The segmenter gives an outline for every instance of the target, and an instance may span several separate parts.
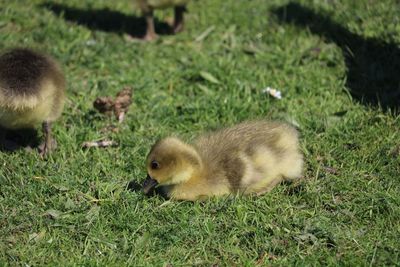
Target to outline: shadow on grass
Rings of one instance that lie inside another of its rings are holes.
[[[41,7],[46,8],[58,16],[62,16],[65,20],[82,25],[92,30],[99,30],[107,32],[125,33],[130,35],[135,38],[141,38],[145,35],[146,27],[145,19],[141,17],[137,17],[133,15],[129,16],[122,13],[105,8],[101,9],[81,9],[61,4],[48,2],[41,5]],[[158,21],[155,17],[155,27],[158,34],[165,35],[173,33],[171,27],[166,23]]]
[[[0,128],[0,135],[4,135],[4,140],[0,140],[0,152],[13,152],[22,149],[34,149],[38,147],[40,143],[40,139],[37,130],[33,129],[10,130],[7,130],[1,127]]]
[[[133,180],[129,182],[128,183],[126,187],[129,191],[135,192],[139,192],[138,193],[142,192],[142,185],[139,183]]]
[[[335,43],[341,48],[344,55],[347,68],[347,81],[346,85],[353,98],[366,105],[381,106],[386,112],[389,108],[399,113],[400,99],[400,49],[395,43],[385,42],[375,38],[366,38],[351,32],[324,15],[315,13],[313,10],[296,3],[290,3],[272,11],[280,21],[286,23],[292,23],[300,27],[306,27],[313,33],[322,36],[328,40]]]
[[[164,189],[170,187],[168,186],[164,186],[164,188],[162,187],[158,187],[150,191],[146,196],[149,197],[158,197],[165,200],[169,199],[169,198],[166,192],[168,192]],[[126,189],[129,191],[145,194],[143,190],[143,185],[134,180],[132,180],[126,185]]]

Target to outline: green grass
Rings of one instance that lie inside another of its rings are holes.
[[[0,265],[59,265],[204,266],[304,265],[398,266],[400,261],[400,118],[397,111],[399,87],[398,72],[400,41],[400,6],[397,0],[357,1],[335,0],[296,1],[299,5],[277,0],[210,0],[194,1],[189,5],[185,32],[175,36],[163,35],[154,43],[130,42],[125,35],[136,32],[138,11],[134,11],[130,0],[10,1],[0,0],[0,49],[18,46],[28,46],[49,52],[61,62],[68,78],[68,99],[63,115],[54,128],[59,147],[46,161],[33,152],[0,153]],[[125,190],[129,180],[140,182],[145,178],[144,160],[151,144],[160,137],[175,133],[189,139],[203,131],[253,118],[279,119],[294,123],[300,128],[302,149],[306,158],[305,179],[298,183],[281,185],[263,197],[236,197],[213,199],[201,203],[167,202],[158,197],[146,198],[142,193]],[[125,86],[133,86],[134,92],[133,103],[118,133],[102,133],[101,129],[110,123],[109,119],[93,112],[92,103],[97,96],[113,95]],[[110,138],[120,143],[116,148],[81,150],[82,141]],[[267,85],[282,90],[283,100],[275,100],[261,92]],[[165,26],[161,22],[172,15],[172,11],[158,11],[157,16],[159,29]],[[300,18],[303,11],[325,17],[320,26],[314,17]],[[201,72],[208,72],[219,81],[214,83],[201,77]],[[202,41],[195,40],[208,29],[212,30]],[[379,79],[386,82],[373,94]],[[385,64],[374,64],[385,56]]]

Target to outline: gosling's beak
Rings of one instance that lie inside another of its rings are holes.
[[[147,177],[143,184],[143,190],[145,195],[151,194],[155,188],[158,184],[158,182],[154,179],[149,176],[151,175],[147,175]]]

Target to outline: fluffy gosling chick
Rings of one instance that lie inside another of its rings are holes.
[[[196,200],[211,196],[218,196],[232,193],[255,194],[262,194],[269,191],[277,184],[283,180],[292,180],[302,176],[303,157],[300,151],[297,131],[292,127],[284,123],[263,121],[242,122],[235,126],[204,135],[196,139],[192,145],[186,143],[174,137],[168,137],[157,142],[148,154],[146,164],[148,176],[144,183],[143,188],[145,194],[149,194],[156,188],[169,198],[185,200]]]
[[[6,129],[12,129],[35,128],[42,123],[43,130],[45,139],[41,153],[43,155],[48,153],[52,147],[53,141],[51,137],[51,123],[59,117],[63,109],[66,83],[64,76],[59,66],[53,59],[46,55],[27,49],[14,49],[5,53],[0,56],[0,126]],[[5,131],[0,130],[2,135],[4,140]]]
[[[186,5],[190,0],[135,0],[142,12],[146,20],[146,33],[143,39],[149,41],[156,39],[157,35],[155,31],[153,14],[155,9],[163,9],[171,7],[174,7],[174,13],[173,32],[177,33],[183,30],[183,15],[186,9]]]

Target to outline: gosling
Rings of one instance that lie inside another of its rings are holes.
[[[59,66],[50,56],[39,53],[29,49],[22,48],[18,48],[8,51],[0,56],[0,128],[0,141],[3,146],[6,146],[5,137],[6,134],[5,129],[12,130],[34,128],[41,124],[43,129],[44,141],[41,147],[40,155],[47,155],[55,145],[55,141],[51,138],[51,125],[60,115],[63,109],[65,97],[65,90],[66,84],[64,76]]]
[[[284,180],[293,180],[302,177],[303,157],[299,147],[298,133],[294,128],[284,123],[263,121],[251,121],[241,123],[235,126],[204,135],[196,139],[192,145],[186,143],[174,137],[169,137],[161,140],[154,144],[147,157],[146,164],[148,174],[143,186],[144,193],[148,195],[156,191],[171,199],[188,200],[192,201],[209,197],[230,194],[255,194],[260,195],[269,191],[276,185]]]
[[[135,0],[142,12],[146,20],[146,31],[145,35],[143,39],[149,41],[156,39],[157,35],[155,31],[153,14],[155,9],[163,9],[171,7],[174,7],[174,13],[173,32],[177,33],[183,30],[184,20],[184,13],[186,10],[186,6],[189,0]]]

